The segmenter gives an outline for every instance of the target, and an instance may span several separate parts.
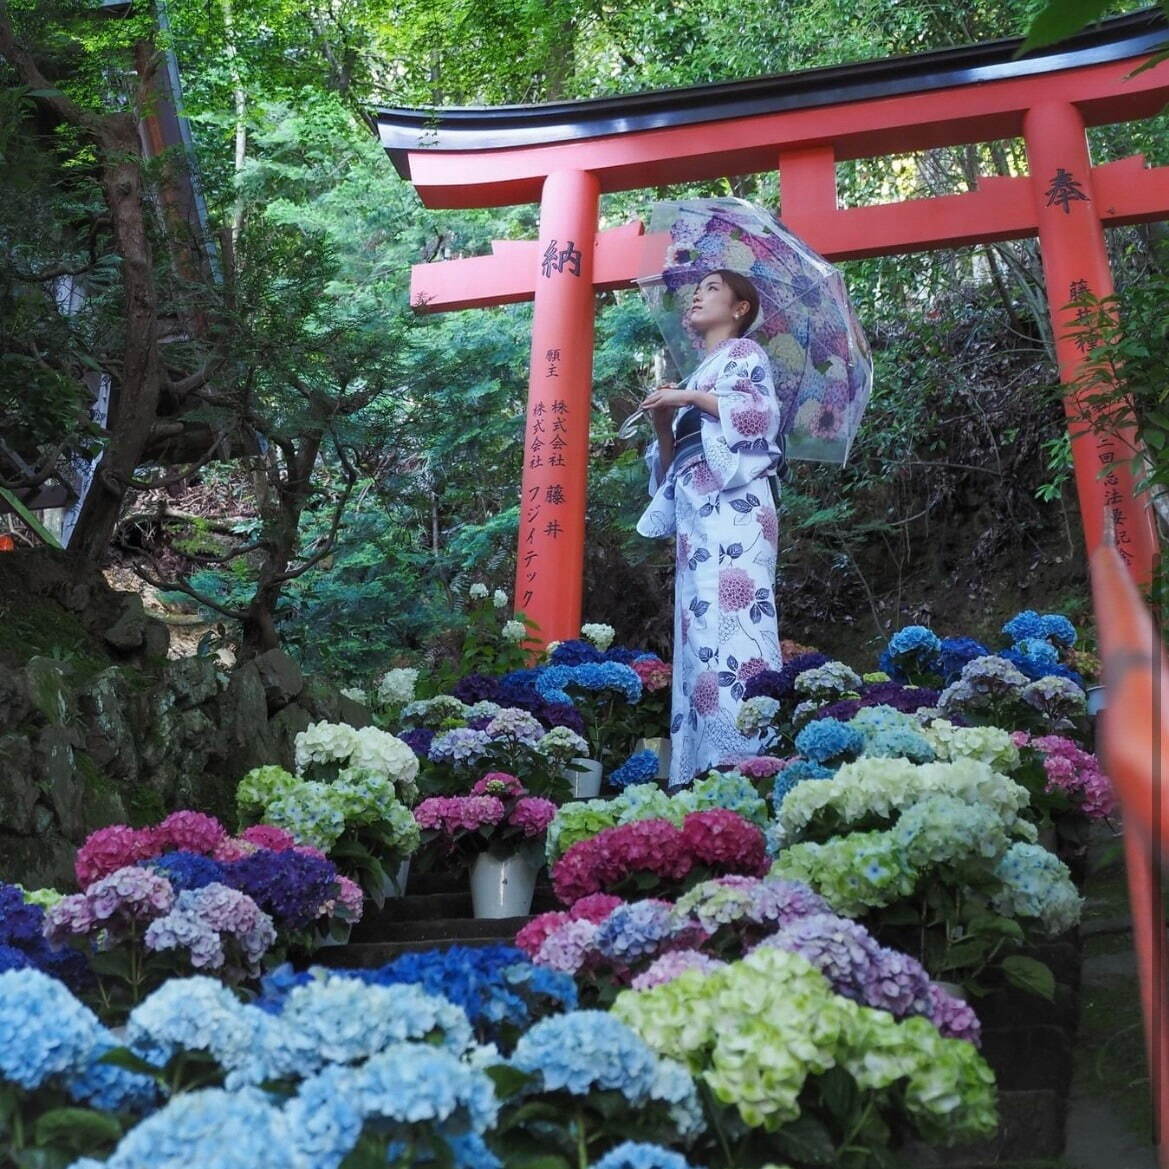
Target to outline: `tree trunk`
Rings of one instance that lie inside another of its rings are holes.
[[[70,542],[70,549],[91,563],[102,563],[117,524],[130,479],[140,463],[156,419],[160,389],[160,368],[158,348],[158,307],[151,248],[142,201],[141,160],[136,126],[128,116],[118,115],[117,122],[102,129],[100,146],[103,163],[101,186],[112,217],[116,250],[120,256],[125,318],[125,337],[122,370],[109,429],[109,438]]]

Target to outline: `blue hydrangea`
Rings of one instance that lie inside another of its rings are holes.
[[[686,810],[702,811],[717,808],[723,808],[735,812],[761,827],[765,826],[768,817],[766,803],[759,795],[751,781],[737,772],[722,773],[713,771],[703,779],[698,780],[674,797],[675,801],[683,800]]]
[[[261,848],[253,854],[223,866],[225,884],[250,896],[258,906],[272,917],[278,928],[304,929],[316,920],[324,903],[335,896],[338,873],[335,865],[329,860],[291,850],[279,852]]]
[[[647,900],[617,906],[598,927],[594,944],[601,954],[621,964],[630,965],[657,952],[663,943],[673,935],[675,929],[670,905],[660,901]]]
[[[1002,626],[1001,632],[1015,642],[1025,638],[1045,638],[1047,627],[1043,618],[1034,609],[1027,609],[1019,612]]]
[[[150,862],[150,866],[158,871],[168,879],[176,892],[202,888],[213,883],[226,883],[224,866],[211,858],[184,849],[168,853]]]
[[[1053,664],[1059,661],[1057,649],[1045,638],[1022,638],[1011,647],[1018,653],[1036,662],[1044,664]]]
[[[777,813],[788,792],[805,780],[820,780],[833,778],[835,771],[809,760],[796,760],[776,775],[772,788],[771,797],[773,810]]]
[[[659,767],[658,755],[651,750],[646,749],[633,754],[619,767],[608,775],[608,782],[619,789],[623,789],[633,784],[638,784],[656,779]]]
[[[367,984],[352,978],[330,973],[290,991],[280,1018],[301,1045],[323,1062],[347,1063],[362,1060],[397,1043],[413,1040],[433,1041],[459,1054],[472,1045],[472,1032],[466,1013],[452,1002],[409,984],[383,986]]]
[[[973,638],[943,638],[940,644],[940,671],[944,681],[948,683],[959,676],[966,663],[979,657],[988,655],[993,652],[982,643]]]
[[[904,758],[916,764],[932,763],[936,757],[934,749],[924,737],[908,729],[897,728],[879,731],[868,739],[865,746],[865,755],[889,758]]]
[[[347,1084],[357,1107],[367,1119],[374,1118],[383,1132],[387,1122],[413,1126],[423,1122],[434,1122],[439,1128],[451,1121],[450,1135],[458,1135],[470,1129],[481,1133],[491,1127],[497,1120],[499,1105],[491,1080],[484,1071],[470,1067],[448,1051],[422,1044],[399,1044],[380,1052],[352,1071]]]
[[[184,1169],[191,1165],[213,1166],[217,1169],[308,1169],[309,1163],[296,1146],[296,1135],[283,1112],[271,1104],[265,1094],[255,1089],[232,1091],[214,1088],[175,1095],[166,1106],[131,1129],[105,1164],[106,1169]]]
[[[1071,621],[1063,615],[1057,614],[1047,614],[1042,617],[1044,629],[1044,636],[1062,646],[1071,647],[1076,643],[1077,635],[1075,628]]]
[[[998,651],[997,657],[1005,660],[1012,665],[1030,681],[1034,681],[1046,675],[1067,676],[1074,673],[1059,663],[1050,663],[1037,660],[1013,648]]]
[[[795,745],[800,754],[813,761],[823,764],[833,761],[842,761],[853,758],[862,750],[864,743],[862,735],[848,724],[835,719],[817,719],[810,722],[796,735]]]
[[[105,1033],[94,1013],[78,1001],[62,982],[37,969],[11,969],[0,974],[0,1080],[10,1081],[26,1089],[36,1089],[48,1080],[81,1067]]]
[[[65,1087],[73,1100],[100,1111],[128,1111],[142,1115],[152,1109],[158,1098],[158,1086],[153,1078],[101,1060],[102,1056],[118,1047],[111,1035],[98,1041],[84,1062],[65,1079]]]
[[[652,1144],[640,1142],[627,1141],[616,1146],[592,1165],[589,1169],[691,1169],[690,1163],[680,1154],[664,1147]]]
[[[30,968],[34,968],[35,964],[30,956],[22,950],[8,944],[0,943],[0,972]]]
[[[138,1056],[161,1068],[175,1056],[185,1052],[205,1052],[223,1069],[228,1088],[258,1084],[311,1069],[318,1054],[284,1026],[283,1022],[254,1007],[243,1004],[221,982],[205,976],[168,980],[131,1011],[126,1027],[126,1045]]]
[[[522,1071],[540,1074],[545,1091],[566,1091],[575,1095],[587,1095],[595,1090],[617,1090],[637,1104],[649,1094],[654,1082],[657,1058],[633,1030],[604,1010],[583,1010],[545,1019],[538,1023],[518,1041],[511,1063]]]
[[[637,673],[629,666],[618,662],[606,661],[598,663],[586,663],[573,668],[571,685],[593,692],[611,690],[618,692],[628,702],[633,703],[639,701],[642,695],[643,685]]]
[[[330,1065],[301,1084],[296,1095],[284,1106],[284,1114],[295,1134],[298,1151],[305,1155],[313,1169],[336,1169],[356,1145],[363,1129],[365,1117],[353,1084],[353,1069],[344,1066]]]
[[[941,650],[941,641],[929,628],[919,625],[910,625],[904,627],[892,636],[888,644],[888,651],[895,657],[911,656],[917,659],[930,659]]]
[[[538,1017],[556,1010],[573,1010],[577,1004],[576,986],[570,975],[534,965],[523,952],[512,946],[494,945],[481,947],[453,946],[447,949],[407,953],[377,970],[336,971],[337,975],[350,975],[372,985],[414,984],[435,995],[441,995],[464,1010],[481,1038],[498,1043],[504,1041],[503,1026],[527,1027]]]
[[[583,663],[603,661],[605,657],[592,643],[582,639],[569,639],[560,643],[552,652],[550,659],[555,666],[573,667]]]

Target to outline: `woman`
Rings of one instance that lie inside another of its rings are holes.
[[[653,418],[656,436],[647,453],[652,500],[636,526],[648,538],[676,534],[677,559],[675,602],[670,786],[682,784],[729,756],[756,753],[758,737],[741,733],[735,725],[746,682],[762,669],[779,669],[782,664],[774,590],[779,526],[768,477],[783,469],[783,436],[790,422],[777,397],[768,356],[757,343],[745,337],[760,307],[757,290],[743,274],[720,268],[704,277],[695,291],[687,322],[707,355],[683,388],[671,384],[658,387],[640,404]]]

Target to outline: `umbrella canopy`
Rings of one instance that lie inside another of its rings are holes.
[[[780,432],[786,435],[786,458],[845,463],[873,384],[870,350],[838,270],[768,212],[740,198],[718,198],[655,203],[642,251],[638,283],[680,374],[688,375],[703,359],[702,338],[687,325],[695,286],[713,269],[729,269],[747,276],[759,291],[761,308],[747,335],[762,345],[771,359],[777,392],[783,407]]]

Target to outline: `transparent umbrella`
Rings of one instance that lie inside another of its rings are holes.
[[[687,325],[693,290],[706,274],[720,267],[739,272],[750,279],[760,293],[760,310],[748,334],[769,353],[782,410],[781,433],[786,434],[786,458],[845,463],[872,388],[872,363],[869,348],[839,271],[765,210],[738,198],[656,202],[643,244],[638,283],[673,360],[683,377],[694,371],[704,356],[701,337]]]

